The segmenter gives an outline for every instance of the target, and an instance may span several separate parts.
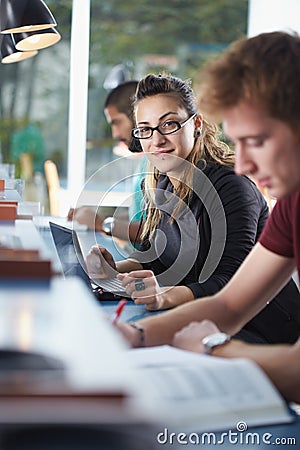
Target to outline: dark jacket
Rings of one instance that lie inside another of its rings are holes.
[[[192,290],[195,298],[214,294],[226,284],[240,265],[256,242],[268,217],[268,209],[266,201],[260,192],[249,178],[237,176],[232,168],[214,164],[209,164],[203,171],[197,170],[194,175],[193,194],[188,204],[183,204],[184,208],[170,224],[170,217],[178,201],[178,197],[173,192],[173,186],[167,176],[160,176],[157,187],[156,198],[156,205],[162,212],[162,216],[152,243],[146,238],[141,242],[140,253],[136,252],[133,256],[142,262],[143,267],[153,270],[162,285],[186,285]]]

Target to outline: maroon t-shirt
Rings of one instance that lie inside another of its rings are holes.
[[[267,249],[282,256],[295,258],[297,269],[300,278],[300,191],[298,191],[283,199],[277,201],[272,213],[268,219],[263,231],[258,241]]]

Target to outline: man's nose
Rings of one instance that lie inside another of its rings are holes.
[[[113,126],[112,129],[112,135],[113,139],[119,139],[121,138],[121,134],[119,129],[118,128],[118,127]]]
[[[254,163],[251,157],[250,153],[243,144],[236,144],[235,149],[235,170],[236,174],[241,175],[249,174],[253,173],[254,169]]]

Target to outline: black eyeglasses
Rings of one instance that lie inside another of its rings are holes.
[[[179,130],[183,127],[192,119],[198,114],[195,113],[184,121],[180,123],[180,122],[172,120],[168,120],[161,124],[156,127],[145,126],[132,129],[131,134],[133,138],[140,139],[148,139],[152,137],[154,131],[156,130],[162,135],[166,135],[174,133]]]

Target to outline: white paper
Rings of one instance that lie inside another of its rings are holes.
[[[234,427],[240,421],[245,421],[249,426],[293,421],[291,416],[288,412],[285,402],[262,371],[251,361],[244,359],[227,359],[211,357],[185,351],[168,346],[161,346],[149,348],[128,350],[129,358],[134,367],[138,369],[140,380],[148,394],[149,400],[149,408],[152,409],[158,421],[164,420],[166,424],[179,424],[188,428],[195,428],[207,431]]]

